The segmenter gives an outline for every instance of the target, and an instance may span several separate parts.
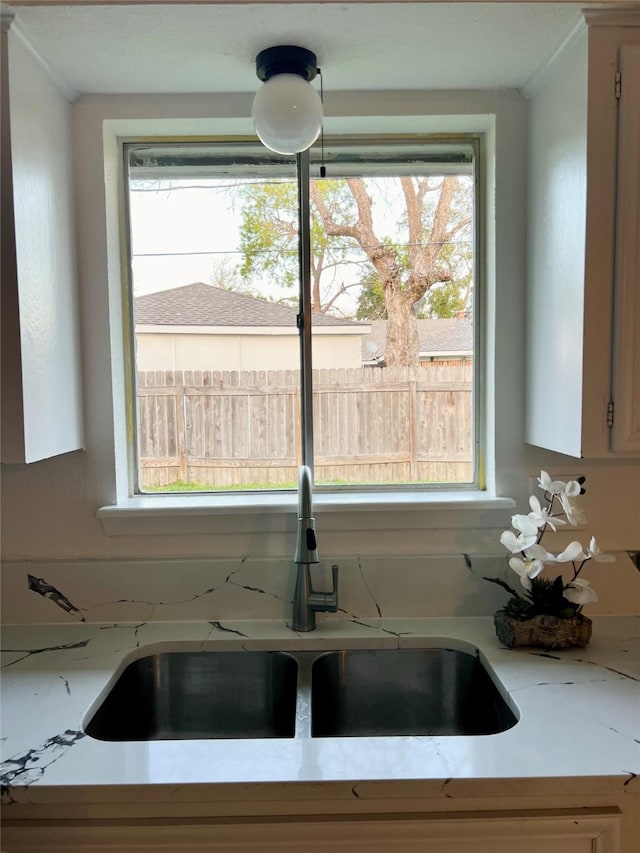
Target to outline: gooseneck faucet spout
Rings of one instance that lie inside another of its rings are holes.
[[[312,482],[311,468],[303,464],[299,470],[298,493],[298,514],[296,547],[294,561],[296,572],[291,627],[294,631],[305,632],[315,629],[315,612],[336,612],[338,605],[337,593],[338,573],[338,565],[332,566],[332,590],[328,592],[317,592],[313,590],[309,565],[319,563],[315,524],[313,515]]]
[[[298,515],[296,548],[294,558],[296,564],[319,563],[315,525],[315,520],[313,516],[312,483],[311,469],[306,465],[302,465],[299,470],[298,487]]]

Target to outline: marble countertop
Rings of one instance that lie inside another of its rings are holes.
[[[64,790],[104,791],[105,786],[151,791],[156,801],[176,796],[179,786],[284,783],[346,783],[356,797],[355,787],[382,781],[437,781],[440,787],[461,780],[486,780],[615,777],[619,785],[635,784],[640,773],[640,617],[595,617],[592,643],[584,649],[548,652],[532,649],[505,650],[496,639],[490,618],[381,619],[364,621],[327,619],[310,635],[295,635],[282,622],[264,621],[49,625],[4,628],[2,647],[2,791],[5,804],[37,802],[39,797],[61,797]],[[82,731],[88,714],[122,662],[162,648],[259,649],[329,649],[359,647],[454,646],[458,643],[478,647],[484,663],[495,673],[519,719],[516,725],[503,733],[485,736],[312,738],[130,742],[104,742],[93,739]]]

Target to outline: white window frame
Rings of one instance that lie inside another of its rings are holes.
[[[482,218],[479,214],[482,206],[484,134],[465,134],[446,137],[416,136],[325,138],[322,150],[323,159],[332,175],[338,169],[341,177],[361,174],[360,160],[367,175],[375,169],[375,175],[392,176],[405,173],[402,164],[405,157],[409,163],[421,155],[436,157],[442,154],[442,163],[437,161],[432,174],[457,173],[461,166],[456,162],[447,165],[447,156],[472,154],[473,202],[473,271],[474,293],[473,330],[474,350],[473,369],[472,424],[473,480],[469,483],[417,483],[397,484],[368,483],[361,486],[348,485],[335,486],[314,484],[315,496],[326,493],[336,496],[356,491],[360,497],[380,492],[385,494],[453,491],[460,492],[477,491],[482,486],[479,482],[479,462],[483,445],[483,433],[478,390],[483,362],[480,329],[482,324],[483,258],[482,244],[483,232]],[[177,149],[182,145],[195,145],[198,151],[211,147],[211,158],[215,160],[215,147],[228,156],[229,151],[236,147],[238,156],[255,157],[263,149],[256,140],[240,140],[227,138],[179,140],[158,144],[154,139],[118,140],[122,155],[125,230],[123,266],[126,270],[126,292],[124,296],[125,346],[131,354],[135,352],[135,326],[131,247],[131,227],[129,162],[131,153],[139,149]],[[168,491],[146,492],[140,488],[140,465],[138,441],[137,388],[137,367],[132,356],[127,385],[127,411],[131,469],[129,478],[132,496],[150,496],[154,501],[174,494],[180,502],[187,494]],[[387,154],[388,162],[370,166],[369,152],[378,157]],[[319,150],[312,150],[310,161],[316,170],[320,160]],[[219,494],[224,491],[213,488],[199,492],[200,497]],[[274,487],[260,490],[260,494],[292,491]],[[235,165],[230,167],[232,175],[244,176],[242,167]],[[158,177],[163,167],[151,166],[151,176]],[[289,166],[299,178],[295,162]],[[168,166],[169,178],[178,174]],[[301,370],[301,383],[305,384],[305,371]],[[348,151],[350,160],[345,166],[344,156]],[[243,495],[252,494],[251,490],[237,491]],[[298,295],[302,298],[301,284]],[[419,169],[419,174],[429,174]],[[244,143],[249,144],[243,152]]]
[[[247,134],[247,111],[242,104],[242,118],[235,98],[219,99],[214,117],[210,98],[191,99],[167,98],[162,110],[152,103],[142,108],[133,102],[103,104],[99,98],[85,98],[76,113],[77,142],[85,154],[76,161],[79,212],[92,210],[92,221],[84,221],[80,230],[93,235],[93,240],[79,240],[81,278],[88,285],[83,306],[83,327],[90,344],[85,369],[96,389],[89,394],[87,418],[89,440],[99,461],[97,475],[110,482],[114,500],[96,511],[106,535],[154,535],[163,534],[288,532],[292,527],[296,494],[178,496],[131,496],[126,425],[126,383],[127,357],[122,321],[122,258],[120,140],[152,135],[158,138]],[[495,366],[499,350],[503,357],[522,339],[517,329],[502,337],[504,326],[495,315],[511,302],[521,303],[523,293],[510,297],[511,278],[524,275],[524,214],[525,182],[521,163],[526,133],[522,98],[515,92],[496,93],[423,93],[407,93],[407,100],[387,97],[387,115],[379,115],[373,108],[385,103],[383,94],[358,97],[358,115],[335,120],[335,133],[362,133],[364,125],[381,133],[473,133],[485,135],[484,172],[487,188],[483,213],[486,245],[483,341],[481,379],[484,404],[479,407],[486,441],[480,461],[481,489],[461,492],[319,494],[314,509],[333,530],[382,530],[486,529],[504,526],[505,511],[513,507],[510,473],[520,465],[521,441],[509,433],[509,425],[496,431],[499,410],[508,419],[513,383],[496,383]],[[509,232],[496,242],[496,211],[500,207],[499,226]],[[114,392],[108,401],[99,392],[107,380]],[[425,102],[418,106],[411,99]]]

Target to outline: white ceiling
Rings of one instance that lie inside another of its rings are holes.
[[[322,69],[325,90],[474,89],[524,86],[554,53],[581,19],[581,3],[348,3],[196,5],[33,6],[16,8],[18,31],[53,70],[62,84],[73,94],[102,93],[252,92],[259,86],[255,73],[255,55],[264,48],[279,44],[295,44],[314,50]]]

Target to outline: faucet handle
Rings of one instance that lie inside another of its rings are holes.
[[[339,571],[339,567],[336,563],[331,566],[332,576],[332,588],[329,594],[335,596],[336,606],[337,606],[338,580]]]
[[[326,610],[330,612],[336,612],[338,608],[338,583],[339,567],[336,563],[331,566],[332,578],[332,587],[330,591],[324,595],[325,599]]]
[[[314,527],[309,526],[306,530],[306,546],[308,551],[317,551],[317,543],[316,532]]]
[[[338,608],[338,581],[339,567],[336,563],[331,566],[332,576],[332,589],[328,592],[319,592],[311,590],[308,596],[307,603],[310,608],[316,611],[329,612],[336,612]]]

